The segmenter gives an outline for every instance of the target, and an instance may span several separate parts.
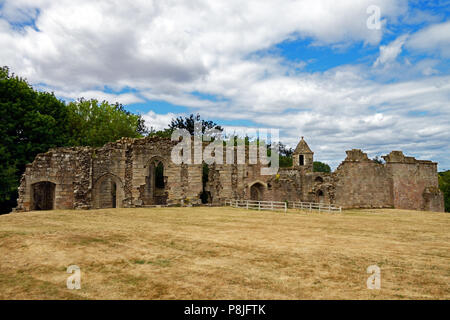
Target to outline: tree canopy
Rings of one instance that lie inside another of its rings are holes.
[[[293,163],[292,155],[294,151],[293,148],[288,148],[287,146],[280,142],[279,145],[279,166],[282,167],[290,167],[294,164]]]
[[[450,170],[448,170],[444,172],[440,172],[438,175],[439,183],[439,187],[442,192],[444,195],[444,200],[445,210],[446,212],[450,212]]]
[[[10,73],[8,67],[2,67],[0,71],[0,116],[2,120],[0,126],[0,212],[8,212],[15,203],[17,196],[17,188],[26,164],[32,161],[37,153],[46,152],[49,148],[66,145],[68,136],[66,125],[68,117],[68,111],[64,103],[56,98],[52,93],[40,92],[33,90],[26,80]]]
[[[68,111],[68,118],[67,122],[68,126],[69,136],[68,144],[74,146],[87,146],[100,147],[109,142],[118,140],[123,137],[137,138],[142,136],[147,133],[143,118],[139,115],[133,114],[125,110],[121,104],[110,104],[105,101],[100,103],[94,99],[90,100],[80,99],[75,102],[71,102],[67,105]]]
[[[37,154],[45,152],[54,147],[73,146],[92,146],[97,147],[124,137],[140,137],[147,132],[144,121],[140,115],[135,115],[128,112],[119,104],[99,103],[95,100],[86,100],[82,99],[67,104],[63,101],[56,98],[53,93],[35,91],[25,79],[10,73],[9,67],[0,67],[0,74],[0,132],[0,213],[6,213],[16,206],[17,194],[17,189],[26,164],[32,162]]]
[[[318,161],[314,161],[313,164],[313,171],[316,172],[330,173],[331,171],[331,169],[329,165],[325,163]]]
[[[171,122],[169,125],[169,129],[173,130],[176,129],[186,129],[193,136],[195,129],[195,122],[201,122],[202,126],[202,133],[206,132],[210,129],[215,129],[223,132],[223,128],[212,121],[202,119],[199,113],[195,115],[191,114],[190,116],[186,117],[181,117],[181,116],[171,120]]]

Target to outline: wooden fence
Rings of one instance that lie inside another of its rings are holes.
[[[309,210],[309,211],[318,210],[320,213],[321,211],[334,212],[332,211],[341,213],[342,211],[342,207],[332,206],[334,205],[328,204],[319,203],[303,202],[293,202],[289,204],[289,207],[294,208],[292,209]]]
[[[233,200],[225,200],[225,206],[229,206],[237,208],[241,208],[257,210],[270,210],[272,211],[281,210],[287,213],[287,209],[295,209],[312,211],[327,212],[342,212],[342,208],[328,204],[319,203],[303,202],[290,202],[268,201],[244,200]]]
[[[269,210],[273,211],[278,210],[282,210],[287,213],[287,202],[266,201],[244,200],[225,200],[225,206],[229,206],[237,208],[241,208],[257,210]]]

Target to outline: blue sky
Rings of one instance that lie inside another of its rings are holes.
[[[229,128],[242,127],[279,127],[281,140],[294,148],[300,136],[305,136],[317,159],[336,167],[345,157],[345,149],[362,148],[371,157],[383,155],[393,150],[402,150],[408,155],[439,162],[439,170],[450,169],[450,0],[434,1],[379,0],[339,1],[324,0],[274,1],[164,1],[98,1],[0,0],[0,62],[26,78],[38,89],[53,91],[61,99],[94,98],[123,103],[129,111],[143,114],[149,126],[158,129],[162,128],[174,117],[198,112],[203,116]],[[380,10],[380,28],[369,28],[367,22],[374,12],[367,9],[373,5]]]

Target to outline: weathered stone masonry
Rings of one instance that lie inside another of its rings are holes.
[[[360,150],[347,150],[347,157],[334,172],[329,174],[313,172],[313,153],[302,137],[293,155],[293,167],[280,169],[276,175],[261,175],[261,164],[248,164],[248,149],[245,164],[226,164],[225,151],[223,164],[209,164],[208,181],[203,185],[201,164],[176,164],[171,161],[171,152],[176,143],[167,139],[154,137],[138,139],[125,138],[100,148],[79,147],[51,149],[46,153],[37,155],[34,161],[27,166],[20,185],[17,211],[60,209],[87,209],[121,207],[139,207],[153,205],[198,205],[205,201],[219,206],[226,199],[240,199],[323,202],[339,205],[345,208],[397,208],[436,211],[444,211],[443,197],[438,188],[437,164],[430,161],[417,160],[411,157],[405,157],[401,151],[394,151],[384,157],[386,164],[379,164],[370,159]],[[195,158],[192,151],[192,163]]]

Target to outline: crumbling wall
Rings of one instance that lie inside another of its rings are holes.
[[[37,194],[41,198],[49,198],[44,189],[36,191],[36,183],[43,182],[49,182],[55,185],[53,209],[82,209],[116,207],[134,207],[157,204],[151,201],[144,203],[142,191],[149,182],[149,163],[156,159],[164,164],[164,190],[158,190],[158,199],[166,199],[168,205],[196,204],[200,202],[199,196],[202,191],[202,165],[177,165],[171,161],[171,150],[176,143],[170,139],[152,138],[135,139],[125,138],[98,148],[79,147],[75,148],[61,148],[53,149],[46,153],[37,155],[34,161],[27,166],[20,185],[17,211],[28,211],[33,209],[33,194]]]
[[[113,143],[109,143],[100,148],[96,148],[92,154],[92,165],[90,169],[92,172],[92,193],[91,206],[94,208],[99,208],[124,207],[125,189],[124,189],[126,177],[125,178],[126,166],[126,151],[129,146],[127,139],[122,139]],[[114,196],[112,193],[113,185],[115,186]],[[115,198],[114,205],[112,202],[112,198]]]
[[[300,201],[302,198],[303,189],[302,176],[298,170],[296,170],[285,168],[281,168],[276,175],[270,177],[267,181],[268,194],[266,198],[267,200],[278,201],[287,201],[291,202],[296,201]]]
[[[173,205],[192,204],[199,204],[199,195],[202,190],[202,169],[200,164],[176,164],[172,162],[171,157],[172,148],[178,143],[167,138],[151,137],[139,139],[130,139],[126,140],[126,148],[122,156],[123,164],[117,166],[120,172],[124,174],[125,184],[125,195],[124,206],[130,207],[139,206],[163,204]],[[155,190],[152,164],[160,162],[163,164],[164,186],[164,190]],[[191,162],[193,162],[193,150],[191,150],[192,157]],[[166,199],[165,203],[161,203],[161,199]]]
[[[226,149],[224,148],[222,163],[214,163],[209,165],[209,172],[207,185],[205,190],[210,193],[213,205],[219,205],[223,204],[225,200],[232,199],[251,199],[251,187],[256,183],[261,184],[263,189],[261,192],[261,200],[272,200],[270,192],[267,192],[267,182],[272,176],[261,175],[261,165],[257,160],[257,154],[250,153],[247,147],[243,153],[238,155],[238,148],[228,146]],[[227,162],[227,149],[233,164],[229,164],[230,158]],[[240,160],[238,163],[238,156]]]
[[[57,149],[51,149],[49,152],[37,155],[33,163],[27,165],[19,188],[19,194],[17,210],[22,211],[28,211],[34,209],[34,195],[44,191],[39,189],[37,184],[43,182],[49,182],[54,184],[53,209],[63,209],[82,208],[89,207],[90,198],[89,187],[89,172],[85,170],[85,166],[90,164],[90,158],[92,150],[89,148],[61,148]]]
[[[438,187],[437,164],[431,161],[417,160],[412,157],[405,157],[401,151],[394,151],[384,157],[386,163],[386,167],[392,179],[393,189],[393,204],[396,208],[416,210],[444,211],[443,196]]]
[[[37,209],[82,209],[116,207],[138,207],[157,204],[180,205],[200,204],[203,190],[202,175],[202,164],[177,164],[172,161],[172,150],[178,142],[156,137],[138,139],[125,138],[98,148],[83,147],[50,149],[47,153],[37,155],[34,161],[26,167],[19,189],[18,211],[26,211]],[[226,149],[223,154],[223,162],[209,165],[208,181],[204,187],[210,201],[216,205],[222,205],[226,199],[251,199],[256,197],[261,200],[321,202],[335,204],[348,208],[375,208],[390,207],[421,210],[444,211],[443,197],[438,188],[437,164],[430,161],[423,161],[405,156],[397,150],[384,157],[386,165],[379,164],[370,159],[359,149],[347,151],[347,157],[333,174],[312,172],[309,166],[294,166],[290,168],[280,168],[275,175],[261,175],[262,164],[245,148],[245,162],[237,164],[237,149],[233,147],[234,164],[228,164]],[[163,169],[163,187],[155,187],[156,175],[155,168],[160,165]],[[195,149],[192,143],[190,163],[194,163]],[[303,141],[305,154],[313,154]],[[204,151],[208,143],[203,143]]]
[[[375,161],[368,159],[367,155],[358,149],[347,151],[347,157],[339,166],[334,173],[335,195],[335,203],[343,207],[350,208],[382,208],[394,206],[392,195],[392,179],[388,171],[384,165],[376,163]]]
[[[134,140],[130,145],[129,150],[131,166],[128,179],[130,187],[130,206],[154,205],[151,193],[146,195],[146,189],[151,182],[151,163],[155,161],[162,161],[164,168],[165,191],[168,196],[179,177],[179,168],[170,164],[170,151],[173,145],[171,141],[167,139],[160,139],[147,137],[147,138]]]

